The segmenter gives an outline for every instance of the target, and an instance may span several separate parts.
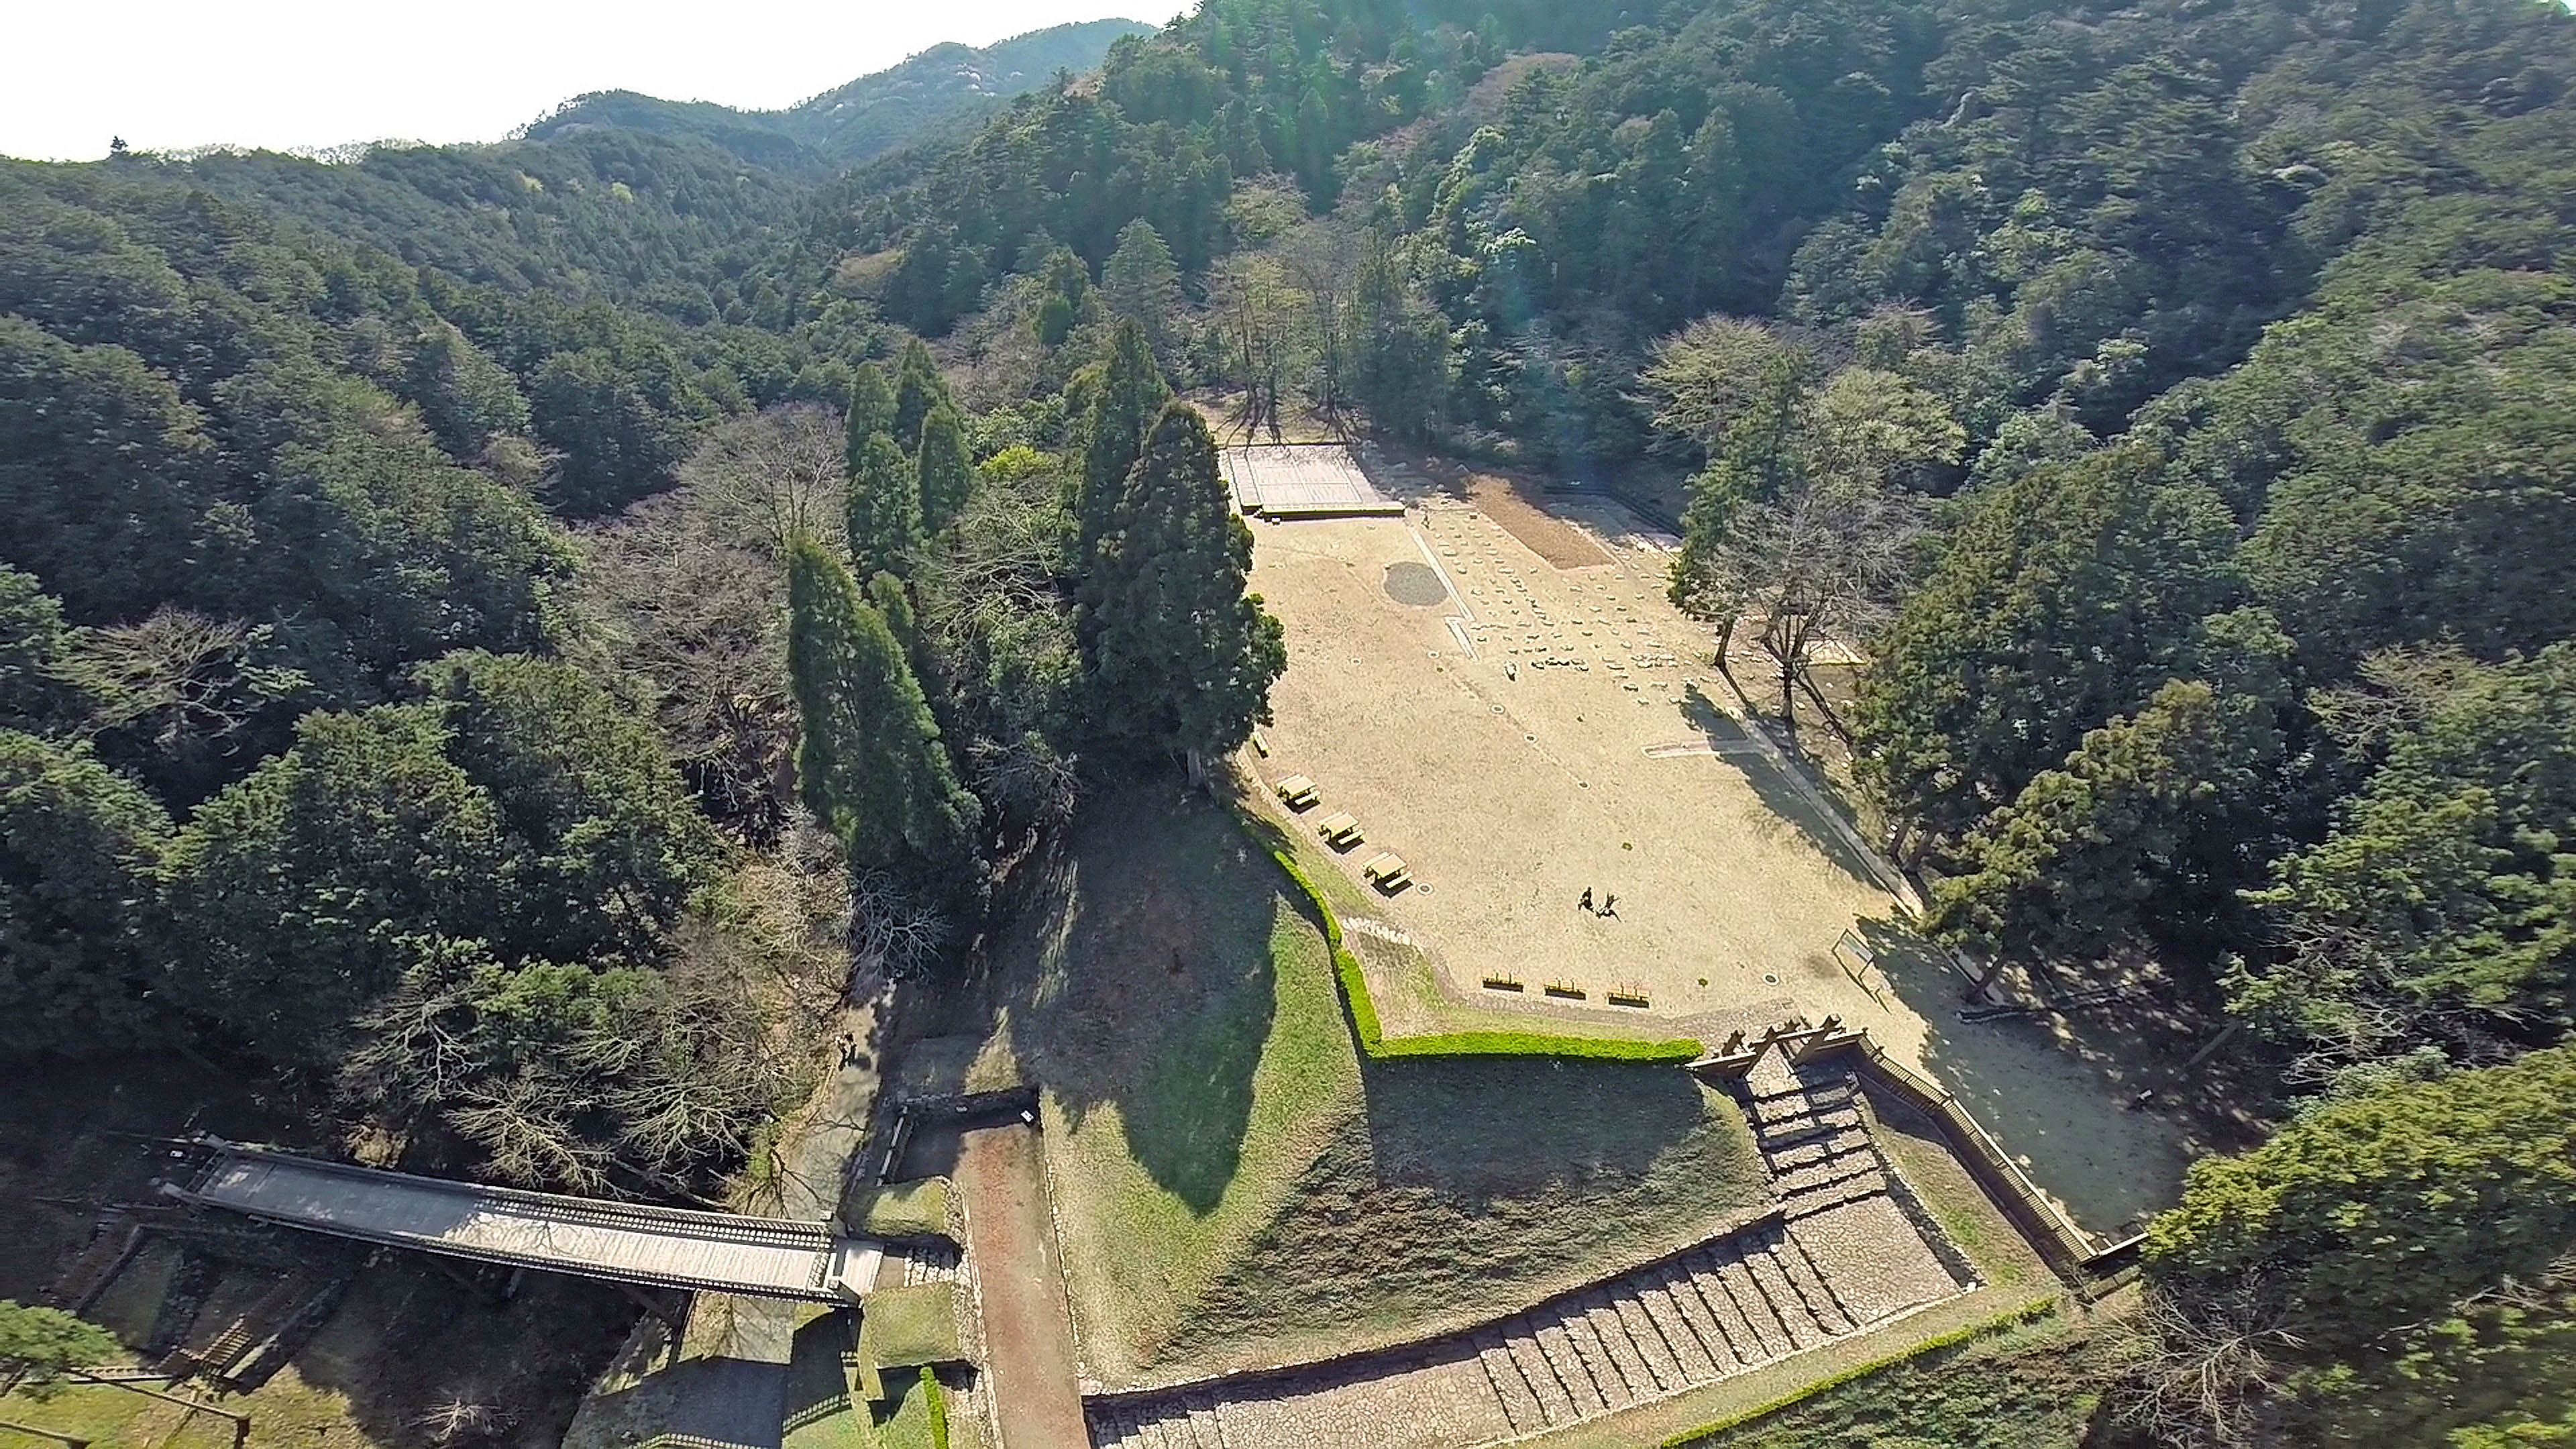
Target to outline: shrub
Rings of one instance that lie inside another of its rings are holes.
[[[932,1367],[925,1365],[920,1370],[920,1384],[929,1416],[930,1436],[934,1449],[950,1449],[950,1432],[944,1389]]]

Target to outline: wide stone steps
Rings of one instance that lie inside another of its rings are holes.
[[[1848,1333],[1862,1326],[1793,1232],[1774,1224],[1688,1252],[1488,1329],[1478,1335],[1478,1357],[1490,1377],[1516,1438],[1721,1380]],[[1955,1291],[1945,1280],[1924,1297]]]

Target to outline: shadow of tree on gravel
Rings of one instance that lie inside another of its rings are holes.
[[[1684,718],[1716,746],[1718,758],[1741,774],[1764,808],[1796,829],[1802,837],[1853,880],[1872,889],[1881,888],[1876,874],[1838,829],[1820,814],[1817,807],[1753,742],[1745,725],[1715,704],[1697,684],[1685,686]]]

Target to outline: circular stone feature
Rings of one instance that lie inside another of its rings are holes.
[[[1399,603],[1414,606],[1435,606],[1447,600],[1448,592],[1439,574],[1427,565],[1410,560],[1387,565],[1384,588],[1389,597]]]

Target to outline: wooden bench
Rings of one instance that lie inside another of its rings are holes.
[[[1319,836],[1329,845],[1337,849],[1347,849],[1363,842],[1364,836],[1358,820],[1347,812],[1337,812],[1318,821],[1316,826]]]
[[[1392,895],[1402,890],[1412,883],[1407,867],[1401,858],[1390,852],[1381,852],[1363,865],[1362,876],[1385,894]]]

